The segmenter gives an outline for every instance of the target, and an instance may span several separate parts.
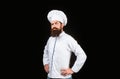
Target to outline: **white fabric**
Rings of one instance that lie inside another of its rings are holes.
[[[61,22],[66,26],[67,22],[67,17],[63,11],[57,10],[52,10],[48,13],[47,17],[49,21],[50,22],[54,20],[57,20]]]
[[[60,70],[63,68],[69,68],[70,58],[72,51],[76,56],[77,58],[74,65],[73,65],[72,69],[74,72],[78,72],[82,67],[87,57],[85,53],[81,47],[74,38],[64,32],[62,32],[59,37],[50,37],[48,40],[44,50],[43,59],[43,64],[46,65],[44,64],[49,64],[49,72],[48,76],[51,78],[68,78],[72,76],[70,75],[66,76],[62,76]],[[53,52],[54,45],[55,45],[55,48],[54,55]],[[56,41],[56,45],[55,43],[55,39]]]

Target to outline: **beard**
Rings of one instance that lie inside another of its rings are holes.
[[[51,35],[52,37],[56,37],[59,36],[62,31],[62,29],[60,29],[53,27],[55,28],[51,29]]]

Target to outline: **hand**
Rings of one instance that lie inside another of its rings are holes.
[[[44,68],[47,73],[49,72],[49,65],[47,64],[43,66],[45,67]]]
[[[67,68],[69,69],[61,69],[61,75],[65,76],[75,73],[71,70],[73,69]]]

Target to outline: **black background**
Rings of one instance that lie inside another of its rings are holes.
[[[86,53],[87,57],[87,61],[85,63],[83,67],[78,73],[74,74],[73,75],[73,79],[86,79],[90,78],[95,79],[99,77],[100,78],[112,76],[113,74],[111,75],[112,68],[115,63],[113,60],[114,55],[112,51],[111,47],[115,47],[110,45],[114,42],[110,39],[115,37],[112,33],[111,35],[111,28],[113,32],[113,27],[110,27],[112,24],[111,20],[112,16],[111,17],[112,11],[111,12],[112,6],[107,3],[109,2],[98,2],[100,1],[95,2],[89,1],[91,2],[71,1],[65,1],[59,0],[57,1],[53,0],[49,1],[45,0],[46,1],[38,2],[16,2],[16,4],[7,2],[3,7],[3,17],[2,21],[6,20],[5,21],[2,32],[3,37],[1,36],[3,40],[3,46],[1,46],[6,48],[2,50],[4,55],[3,62],[3,72],[1,72],[8,75],[3,77],[20,78],[42,79],[46,79],[47,75],[48,74],[44,71],[42,59],[44,47],[46,43],[49,36],[50,31],[50,27],[49,23],[47,19],[47,13],[52,9],[57,9],[61,10],[65,12],[68,18],[68,22],[64,29],[66,33],[67,33],[73,36],[78,42]],[[74,55],[72,58],[75,59]]]
[[[43,50],[47,40],[49,36],[50,31],[50,27],[49,23],[47,19],[47,13],[52,9],[57,9],[61,10],[65,12],[68,18],[68,22],[67,26],[65,26],[64,30],[75,38],[79,43],[85,51],[88,56],[88,58],[84,66],[81,70],[81,71],[76,74],[73,75],[73,77],[74,79],[78,79],[81,78],[81,79],[86,77],[87,79],[89,68],[88,62],[89,60],[89,52],[88,45],[89,41],[88,37],[89,32],[89,28],[88,24],[90,24],[89,19],[90,21],[91,16],[89,16],[88,12],[91,10],[85,6],[81,6],[74,4],[72,5],[68,3],[70,2],[64,3],[59,3],[59,1],[55,3],[51,3],[39,8],[38,7],[37,5],[37,11],[35,8],[35,13],[38,15],[35,15],[35,20],[36,22],[34,26],[34,38],[33,55],[33,65],[35,66],[32,66],[34,77],[38,78],[39,79],[46,79],[47,75],[45,71],[44,71],[42,59],[43,54]],[[74,6],[75,5],[77,6]]]

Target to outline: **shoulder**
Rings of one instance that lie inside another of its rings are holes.
[[[66,41],[72,42],[76,42],[76,40],[72,35],[65,33]]]
[[[47,44],[51,41],[51,37],[49,37],[46,42],[48,42],[45,44]]]
[[[52,37],[50,36],[47,41],[48,42],[50,42],[52,39]]]

